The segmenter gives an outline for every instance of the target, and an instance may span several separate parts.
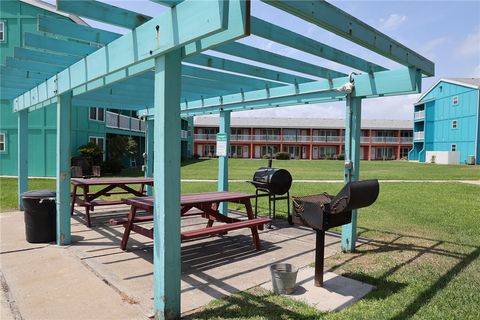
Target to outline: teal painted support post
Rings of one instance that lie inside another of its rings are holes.
[[[71,155],[71,119],[72,93],[68,92],[59,96],[57,102],[57,130],[56,149],[57,153],[56,158],[56,191],[57,231],[57,245],[67,245],[71,243],[70,202]]]
[[[154,208],[154,304],[156,319],[180,319],[181,251],[180,226],[180,165],[181,147],[180,136],[181,132],[180,109],[181,79],[181,50],[176,50],[155,59],[155,89],[154,96],[155,104],[154,119],[155,123],[154,138],[154,197],[155,201]]]
[[[347,96],[346,119],[345,146],[345,183],[359,180],[360,155],[360,143],[361,121],[361,99]],[[352,212],[352,220],[350,224],[342,226],[342,239],[341,244],[343,252],[351,252],[355,251],[357,222],[357,211],[355,208]],[[350,162],[350,167],[346,164]]]
[[[189,117],[185,120],[187,120],[188,126],[187,131],[188,129],[187,142],[187,158],[190,159],[193,157],[194,151],[194,117]]]
[[[219,155],[218,160],[218,191],[228,191],[228,163],[230,139],[230,119],[231,111],[221,111],[219,119],[219,134],[220,134],[226,137],[226,149],[224,155]],[[221,202],[219,209],[220,213],[224,215],[228,215],[228,202]],[[219,145],[217,142],[217,149]]]
[[[146,142],[145,155],[146,153],[145,160],[145,177],[153,177],[154,155],[154,120],[149,118],[146,122]],[[152,195],[152,186],[147,186],[146,189],[148,197]]]
[[[18,113],[18,209],[23,210],[22,198],[21,196],[24,192],[28,191],[28,110],[25,110]]]

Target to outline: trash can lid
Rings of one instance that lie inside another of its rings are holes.
[[[56,192],[52,190],[34,190],[32,191],[25,192],[22,194],[22,198],[37,199],[55,198],[56,196]]]

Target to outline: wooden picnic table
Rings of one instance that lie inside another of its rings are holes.
[[[182,217],[194,215],[200,215],[208,220],[205,227],[192,230],[181,231],[181,241],[212,235],[225,234],[229,231],[245,228],[250,228],[252,233],[253,242],[256,249],[260,251],[260,242],[258,233],[258,229],[263,229],[264,224],[271,222],[270,218],[255,218],[250,201],[255,195],[233,192],[207,192],[203,193],[198,193],[181,195],[180,205],[181,205],[180,213]],[[140,209],[152,213],[154,206],[154,201],[153,197],[138,197],[136,198],[124,199],[125,203],[132,206],[127,219],[113,219],[109,222],[114,225],[123,225],[125,229],[120,248],[125,251],[131,230],[153,239],[153,228],[147,228],[137,223],[153,221],[153,215],[136,217],[137,210]],[[222,215],[218,210],[220,202],[226,202],[241,203],[246,207],[247,219],[241,219]],[[214,222],[223,222],[214,226]]]
[[[71,181],[73,188],[71,203],[71,214],[73,215],[75,203],[80,206],[85,206],[87,226],[91,227],[90,209],[93,211],[95,206],[102,206],[119,204],[123,204],[125,202],[121,199],[111,200],[98,199],[103,196],[109,196],[117,194],[130,194],[137,197],[145,196],[145,186],[148,185],[153,186],[153,178],[137,177],[133,177],[131,178],[72,178]],[[90,192],[90,186],[101,186],[102,188],[95,192]],[[128,185],[139,185],[139,189],[137,191]],[[77,194],[77,189],[82,189],[83,191]],[[114,189],[121,189],[121,191],[114,191]]]

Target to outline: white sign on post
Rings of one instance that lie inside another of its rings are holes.
[[[224,133],[219,133],[217,134],[216,149],[216,156],[221,157],[226,157],[227,155],[227,135]]]

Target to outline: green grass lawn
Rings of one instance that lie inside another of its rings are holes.
[[[360,168],[360,179],[369,179],[373,178],[387,180],[480,180],[480,166],[452,165],[440,165],[419,163],[403,161],[361,161]],[[306,160],[274,160],[273,167],[284,168],[290,171],[294,179],[299,180],[343,180],[343,161],[325,160],[310,161]],[[218,162],[215,158],[211,160],[201,160],[185,162],[182,167],[182,179],[216,179],[218,175]],[[263,159],[259,160],[229,159],[229,178],[233,180],[242,180],[251,179],[256,169],[267,165],[267,160]]]
[[[396,319],[480,319],[480,197],[480,186],[453,182],[444,183],[414,182],[399,183],[381,183],[379,197],[375,205],[359,211],[358,228],[360,236],[369,239],[369,243],[359,247],[355,253],[347,254],[340,253],[326,260],[326,266],[338,274],[372,284],[377,287],[363,299],[343,311],[335,313],[321,313],[305,305],[257,288],[212,302],[203,310],[189,316],[188,319]],[[478,167],[456,166],[435,166],[403,162],[362,162],[363,178],[398,179],[480,179]],[[331,161],[286,161],[274,163],[275,166],[288,168],[296,179],[341,179],[341,162]],[[216,161],[208,160],[182,166],[182,178],[210,179],[216,177]],[[293,183],[291,195],[307,195],[326,191],[335,194],[343,185],[339,183]],[[248,179],[255,168],[263,165],[266,161],[231,160],[231,179]],[[2,210],[16,206],[16,179],[1,179],[0,203]],[[217,190],[216,182],[182,182],[182,193]],[[30,189],[54,188],[54,180],[30,180]],[[253,187],[243,182],[229,184],[232,191],[254,192]],[[284,202],[278,204],[278,216],[286,216],[286,206]],[[260,214],[267,214],[265,198],[260,200]]]
[[[376,289],[354,305],[338,313],[320,313],[309,307],[257,288],[212,303],[202,311],[190,316],[189,319],[405,319],[480,319],[480,232],[480,186],[457,183],[382,183],[379,197],[375,204],[359,212],[359,232],[361,236],[370,239],[371,243],[359,247],[356,253],[350,254],[340,253],[326,260],[326,265],[336,273],[375,285]],[[337,184],[320,184],[316,187],[309,184],[298,184],[292,189],[293,194],[308,194],[321,191],[335,192],[342,186]],[[186,184],[190,191],[204,190],[202,184]],[[243,190],[240,184],[233,184],[234,189]]]

